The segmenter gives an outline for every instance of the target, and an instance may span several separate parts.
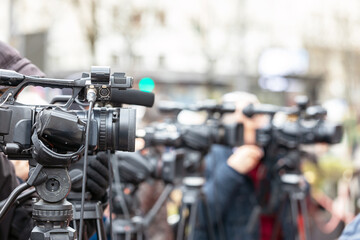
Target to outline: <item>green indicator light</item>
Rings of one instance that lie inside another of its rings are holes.
[[[141,91],[148,92],[152,92],[155,86],[155,84],[153,80],[151,78],[147,77],[146,78],[142,78],[139,83],[139,88]]]

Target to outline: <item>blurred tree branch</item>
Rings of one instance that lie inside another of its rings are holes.
[[[77,14],[81,27],[82,25],[85,29],[85,35],[88,41],[92,58],[92,64],[96,65],[96,42],[98,39],[98,33],[97,14],[97,10],[99,6],[101,1],[93,0],[76,0],[72,0],[73,5],[77,9],[79,14]],[[89,1],[90,1],[90,8],[89,5]]]

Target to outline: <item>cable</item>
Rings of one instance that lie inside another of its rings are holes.
[[[12,94],[13,93],[9,93],[6,97],[4,101],[0,104],[0,107],[4,104],[6,103],[10,96],[11,98]]]
[[[87,173],[88,157],[88,144],[89,140],[90,124],[92,114],[92,110],[95,102],[96,100],[96,93],[94,89],[89,89],[87,93],[87,100],[89,101],[89,105],[87,121],[86,132],[85,143],[85,147],[83,171],[82,194],[81,192],[81,204],[80,221],[79,240],[82,240],[83,232],[84,212],[85,192],[87,178],[86,177]]]

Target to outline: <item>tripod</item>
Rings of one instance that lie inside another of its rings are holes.
[[[274,190],[271,194],[270,209],[278,208],[277,220],[273,232],[272,239],[276,239],[276,235],[281,223],[286,225],[282,227],[287,230],[283,232],[285,239],[304,240],[310,240],[309,223],[306,200],[308,192],[308,186],[305,179],[300,170],[301,157],[305,154],[298,150],[292,150],[279,159],[273,167],[273,169],[275,176],[273,184],[274,184],[273,188]],[[280,206],[280,210],[277,206]]]
[[[172,184],[167,184],[165,188],[158,199],[154,205],[150,210],[144,217],[136,216],[130,219],[116,219],[113,221],[112,232],[114,236],[114,240],[127,240],[133,239],[140,240],[144,239],[145,234],[145,230],[149,225],[159,211],[162,206],[165,202],[173,189]]]
[[[31,194],[34,191],[29,191],[25,194],[19,196],[22,192],[35,185],[36,191],[40,198],[33,206],[33,219],[35,223],[35,226],[32,231],[30,237],[31,240],[59,240],[77,240],[76,231],[72,228],[68,226],[73,216],[73,205],[65,199],[70,189],[70,178],[66,167],[44,167],[40,164],[37,164],[36,167],[31,170],[30,176],[27,182],[20,184],[9,196],[4,203],[0,211],[0,219],[2,219],[13,204],[18,199],[24,198],[27,195]]]
[[[100,201],[91,201],[90,198],[90,194],[86,192],[85,198],[86,196],[86,201],[84,205],[84,219],[87,220],[94,220],[96,223],[96,232],[99,240],[106,240],[106,234],[104,225],[103,220],[103,209]],[[80,220],[81,204],[81,193],[73,192],[72,192],[68,195],[67,199],[73,204],[74,212],[73,227],[78,230],[76,222]]]
[[[210,239],[213,239],[215,235],[209,220],[210,216],[206,202],[205,195],[203,194],[201,189],[205,182],[204,178],[200,177],[186,177],[183,181],[184,186],[183,187],[183,193],[180,210],[180,218],[177,233],[177,240],[184,240],[182,239],[192,240],[194,239],[195,229],[196,222],[199,205],[199,199],[205,207],[206,211],[205,211],[208,229],[208,234],[209,232]]]
[[[249,232],[255,231],[256,222],[258,221],[261,214],[270,215],[276,214],[277,217],[272,232],[272,240],[277,239],[281,224],[283,228],[283,234],[285,239],[304,240],[309,240],[311,239],[309,231],[310,228],[307,207],[306,198],[308,194],[308,185],[300,169],[300,162],[303,152],[296,149],[295,150],[289,151],[281,158],[276,161],[271,161],[272,156],[265,160],[265,166],[269,169],[266,173],[267,177],[262,179],[260,185],[260,189],[258,197],[259,205],[253,209],[253,211],[248,223],[247,228]],[[271,152],[278,152],[270,148]]]
[[[282,200],[280,201],[282,206],[279,212],[277,222],[276,220],[275,229],[278,230],[280,224],[280,220],[284,221],[284,222],[290,228],[285,230],[283,235],[288,235],[286,239],[292,239],[297,240],[301,239],[306,240],[310,240],[309,225],[306,199],[307,193],[305,180],[303,176],[299,174],[295,174],[285,173],[280,177],[281,183],[280,187],[282,192],[281,195]],[[276,239],[277,231],[274,231],[272,239]],[[290,209],[290,217],[288,213]]]

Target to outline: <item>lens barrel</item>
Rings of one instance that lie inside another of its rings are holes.
[[[102,151],[110,150],[113,151],[117,150],[133,152],[135,149],[135,142],[136,120],[136,110],[128,108],[104,108],[94,108],[92,122],[94,123],[91,128],[91,133],[89,143],[90,146],[97,147],[97,150]],[[82,119],[86,119],[87,111],[77,111],[76,114]]]

